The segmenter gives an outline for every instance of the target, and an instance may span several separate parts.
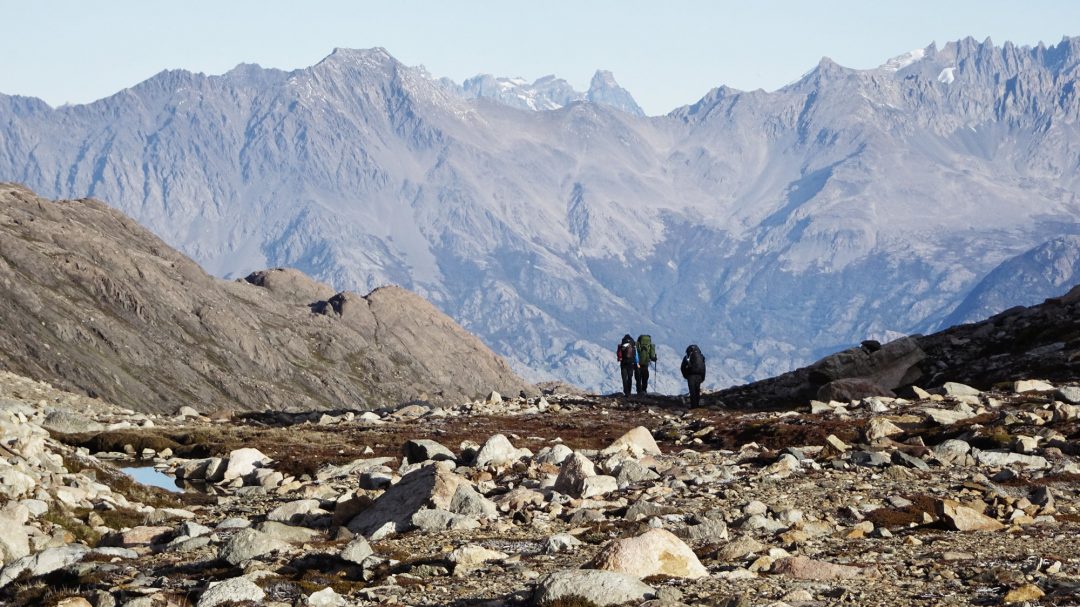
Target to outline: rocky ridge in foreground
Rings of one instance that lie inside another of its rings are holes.
[[[191,605],[657,605],[918,605],[1077,604],[1080,600],[1080,386],[1026,380],[989,393],[954,383],[912,399],[871,397],[852,402],[814,402],[807,411],[737,412],[660,407],[660,401],[632,401],[551,395],[538,399],[492,397],[452,407],[412,406],[364,412],[276,413],[216,421],[188,408],[171,415],[136,414],[4,373],[0,377],[0,553],[0,602],[10,605],[120,606]],[[204,490],[169,495],[121,481],[108,461],[145,464],[200,483]],[[258,449],[280,446],[274,458]]]

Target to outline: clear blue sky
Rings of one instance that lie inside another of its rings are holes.
[[[195,0],[173,1],[0,0],[4,26],[0,41],[0,92],[40,97],[51,104],[82,103],[104,97],[171,67],[217,75],[243,62],[289,70],[314,64],[336,47],[361,48],[381,46],[407,65],[425,65],[432,74],[460,81],[481,72],[534,79],[552,72],[584,90],[596,68],[608,69],[649,114],[660,114],[696,100],[721,83],[741,89],[774,89],[798,78],[825,56],[853,69],[874,67],[890,57],[936,41],[940,44],[966,36],[1020,44],[1057,43],[1063,35],[1080,35],[1080,2],[1069,0],[980,0],[814,1],[744,0],[739,2],[667,0],[539,1],[401,0],[361,1]]]

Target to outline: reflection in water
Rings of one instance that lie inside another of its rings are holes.
[[[176,480],[152,467],[127,467],[120,470],[129,475],[136,481],[144,485],[153,486],[158,487],[173,492],[183,492]]]

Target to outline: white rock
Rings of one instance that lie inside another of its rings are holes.
[[[256,468],[260,468],[270,462],[270,458],[266,456],[257,449],[253,448],[241,448],[230,452],[226,469],[223,476],[223,481],[228,481],[246,476],[252,473]]]
[[[332,588],[328,587],[313,593],[306,598],[306,603],[308,607],[343,607],[348,604],[348,600],[337,594]]]
[[[604,475],[594,475],[583,480],[580,497],[584,499],[604,495],[618,490],[618,483],[615,477]]]
[[[233,565],[239,565],[248,560],[276,551],[285,551],[290,548],[289,544],[263,532],[252,529],[244,529],[232,537],[219,551],[219,557]]]
[[[962,396],[979,396],[982,392],[968,385],[955,382],[946,382],[942,387],[946,395],[955,397]]]
[[[661,451],[648,429],[642,426],[638,426],[627,432],[600,452],[601,456],[606,456],[621,452],[628,452],[637,458],[647,455],[660,455]]]
[[[265,593],[260,587],[250,580],[244,577],[238,577],[211,584],[197,603],[197,607],[215,607],[226,603],[250,601],[260,604],[266,597]]]
[[[669,531],[662,529],[652,529],[636,537],[615,540],[604,546],[590,564],[591,568],[620,572],[642,578],[658,575],[693,579],[707,576],[708,572],[691,549],[681,540]]]
[[[505,465],[532,454],[524,449],[516,449],[504,435],[496,434],[488,439],[478,452],[473,463],[473,467],[480,468],[490,465]]]
[[[552,573],[541,579],[533,596],[533,605],[547,605],[558,601],[583,600],[598,607],[640,603],[655,594],[654,589],[633,576],[611,571],[580,569],[572,569]]]
[[[1013,385],[1013,390],[1016,394],[1035,391],[1052,391],[1056,388],[1051,384],[1042,380],[1016,380]]]

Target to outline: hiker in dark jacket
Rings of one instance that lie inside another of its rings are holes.
[[[683,377],[687,380],[691,407],[698,407],[700,399],[700,387],[704,380],[706,372],[705,359],[697,345],[690,345],[686,350],[686,354],[683,359],[680,367]]]
[[[648,383],[650,375],[649,370],[650,363],[657,360],[655,347],[651,339],[651,335],[640,335],[636,342],[639,364],[635,377],[636,383],[636,391],[638,395],[642,395],[647,394]]]
[[[621,376],[623,385],[623,392],[624,396],[630,396],[632,379],[634,378],[638,365],[638,356],[635,342],[629,334],[625,334],[616,349],[617,359],[620,365]]]

